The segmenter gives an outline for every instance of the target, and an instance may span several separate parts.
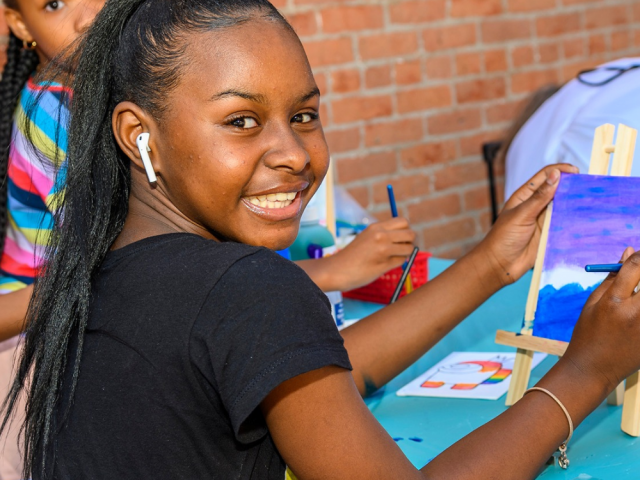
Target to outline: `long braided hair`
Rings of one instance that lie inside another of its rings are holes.
[[[45,256],[45,265],[37,281],[27,317],[27,326],[22,355],[11,391],[5,402],[0,434],[7,423],[21,394],[26,393],[26,413],[23,427],[24,477],[29,478],[35,471],[44,479],[51,477],[52,467],[45,464],[48,451],[56,452],[52,436],[58,420],[57,407],[65,415],[73,399],[78,378],[85,330],[89,319],[91,285],[109,249],[122,229],[127,215],[130,186],[130,161],[116,144],[111,123],[112,112],[119,102],[132,101],[159,120],[166,114],[165,100],[180,81],[187,60],[188,35],[228,28],[260,17],[291,27],[268,0],[108,0],[75,52],[69,57],[68,64],[76,67],[72,87],[71,118],[68,130],[67,165],[64,199],[54,216],[54,226]],[[68,368],[72,373],[70,386],[62,383]],[[73,340],[78,348],[70,349]]]
[[[10,32],[6,55],[7,59],[0,82],[0,257],[2,256],[8,220],[8,171],[9,153],[12,139],[13,119],[20,94],[29,78],[37,68],[39,60],[35,51],[23,48],[23,42]],[[15,0],[5,0],[5,5],[10,8],[16,8]]]

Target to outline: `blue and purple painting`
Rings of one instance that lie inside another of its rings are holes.
[[[536,336],[569,342],[574,327],[589,295],[607,275],[585,272],[584,267],[589,264],[617,263],[626,247],[640,248],[640,178],[585,175],[567,175],[563,173],[554,200],[550,228],[540,286],[538,302],[532,332]]]

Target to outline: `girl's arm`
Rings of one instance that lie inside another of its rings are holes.
[[[0,342],[17,335],[22,331],[27,310],[33,289],[33,285],[29,286],[14,292],[0,296]]]
[[[465,437],[418,471],[407,459],[393,440],[377,422],[362,401],[350,373],[336,367],[326,367],[294,378],[278,386],[261,405],[270,432],[281,455],[300,480],[313,479],[317,480],[341,478],[360,479],[444,479],[448,480],[485,479],[505,480],[535,478],[559,444],[565,440],[569,431],[567,419],[558,404],[543,392],[531,392],[507,411]],[[613,274],[593,293],[584,309],[566,353],[538,385],[554,393],[565,406],[576,427],[627,376],[640,368],[640,351],[636,348],[640,340],[640,297],[632,293],[640,278],[640,254],[633,254],[616,278]]]
[[[472,251],[441,274],[411,294],[342,331],[343,338],[353,367],[353,376],[360,393],[365,395],[376,390],[413,363],[501,287],[514,282],[533,266],[540,237],[543,212],[555,193],[561,170],[567,172],[576,172],[576,168],[566,165],[553,165],[542,170],[511,197],[495,225],[484,240]]]
[[[347,291],[368,284],[386,272],[401,265],[412,252],[416,234],[411,229],[407,220],[403,218],[395,218],[373,224],[360,233],[353,241],[342,250],[333,255],[320,259],[295,261],[323,291]]]

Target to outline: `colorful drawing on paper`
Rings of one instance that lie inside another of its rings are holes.
[[[627,246],[640,248],[640,178],[584,175],[562,175],[554,200],[550,228],[539,290],[539,297],[533,324],[533,335],[558,340],[569,341],[574,327],[588,297],[603,280],[607,274],[587,273],[584,269],[586,264],[616,263]]]
[[[508,389],[516,353],[454,352],[422,375],[398,391],[397,396],[421,396],[490,399],[499,399]],[[535,353],[532,369],[547,355]]]

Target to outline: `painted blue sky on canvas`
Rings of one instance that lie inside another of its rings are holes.
[[[640,178],[563,174],[554,199],[553,210],[534,325],[534,335],[568,341],[576,321],[588,295],[604,276],[584,272],[584,265],[596,263],[616,263],[627,245],[640,249]]]

